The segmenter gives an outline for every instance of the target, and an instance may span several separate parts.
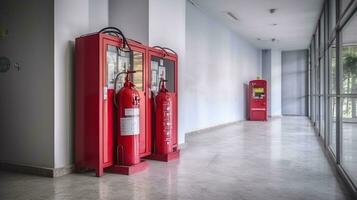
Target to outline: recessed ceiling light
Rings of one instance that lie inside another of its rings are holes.
[[[193,0],[188,0],[192,5],[198,8],[198,4]]]
[[[273,14],[278,10],[276,8],[272,8],[268,10],[270,11],[269,12],[272,14]]]
[[[225,13],[227,14],[227,15],[233,19],[237,21],[239,20],[238,17],[237,17],[231,12],[229,11]]]

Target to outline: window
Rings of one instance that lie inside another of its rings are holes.
[[[356,30],[357,24],[357,17],[356,13],[345,26],[342,31],[342,58],[343,76],[342,93],[345,94],[357,94],[357,28]]]
[[[336,104],[337,98],[335,97],[329,97],[329,111],[330,109],[329,116],[330,123],[329,125],[330,129],[329,130],[329,146],[333,153],[336,155],[336,133],[337,129],[336,128],[336,113],[337,115],[336,108],[337,110]],[[337,63],[336,56],[336,41],[335,39],[329,49],[330,53],[330,60],[329,65],[330,63],[329,70],[329,94],[336,94],[337,76],[337,70],[336,61]]]
[[[321,16],[320,23],[320,38],[319,36],[320,40],[320,55],[323,55],[324,50],[325,46],[325,12],[323,12]]]
[[[357,28],[357,14],[355,13],[353,17],[349,21],[342,29],[342,51],[341,55],[343,75],[342,78],[342,112],[342,133],[341,137],[342,141],[342,149],[341,162],[343,167],[348,173],[351,178],[357,183],[357,114]]]
[[[132,79],[134,84],[135,84],[136,88],[140,90],[144,90],[143,83],[144,82],[143,77],[143,65],[144,67],[143,61],[144,61],[143,57],[143,53],[134,51],[133,60],[133,70],[138,71],[132,75]]]
[[[335,27],[336,25],[336,0],[330,0],[329,3],[329,32],[331,33]]]
[[[349,5],[353,0],[340,0],[340,16],[342,16],[348,7]]]
[[[320,39],[319,34],[319,27],[316,31],[315,36],[315,57],[316,55],[315,59],[318,59],[319,55],[319,50],[320,48],[319,43]]]
[[[357,98],[351,98],[345,97],[347,98],[343,98],[343,118],[342,145],[342,158],[341,162],[344,168],[355,182],[356,184],[357,182],[357,120],[353,115],[355,114],[356,110],[355,111],[356,107]]]

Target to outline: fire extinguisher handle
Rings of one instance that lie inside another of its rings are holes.
[[[162,78],[161,77],[159,84],[159,88],[162,89],[166,90],[165,85],[166,82],[168,82],[168,80],[166,80]]]

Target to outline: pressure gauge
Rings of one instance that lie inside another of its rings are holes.
[[[9,58],[2,56],[0,58],[0,73],[2,73],[7,72],[10,68],[11,63],[10,62]]]

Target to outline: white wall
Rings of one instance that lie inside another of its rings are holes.
[[[270,93],[271,87],[271,68],[272,64],[271,59],[271,50],[270,50],[264,49],[266,50],[262,50],[262,79],[267,80],[267,85],[268,93],[267,100],[268,104],[267,108],[268,112],[268,116],[271,116],[271,91]]]
[[[148,44],[149,38],[148,34],[149,30],[149,22],[148,15],[149,9],[148,5],[150,0],[109,0],[109,25],[117,27],[124,33],[126,37],[136,40],[144,44]]]
[[[296,50],[292,51],[286,51],[282,52],[282,115],[293,115],[306,116],[307,114],[308,96],[307,98],[308,90],[308,71],[307,73],[308,67],[308,50]]]
[[[53,103],[54,99],[53,94],[53,59],[53,1],[41,0],[30,0],[25,2],[21,0],[2,0],[0,8],[0,26],[8,30],[9,34],[6,38],[0,38],[0,56],[6,56],[11,60],[12,64],[19,63],[21,68],[19,72],[11,66],[11,70],[5,73],[0,73],[0,162],[25,165],[39,167],[53,167],[54,160],[53,147],[53,131],[54,125],[53,121],[54,115]]]
[[[178,53],[179,61],[178,77],[179,85],[178,107],[179,107],[178,119],[179,123],[178,129],[179,135],[179,142],[180,144],[184,143],[184,138],[186,131],[184,127],[185,119],[189,113],[185,113],[184,106],[185,108],[185,98],[189,98],[184,94],[187,89],[187,84],[185,78],[188,73],[187,69],[185,62],[185,38],[186,34],[185,17],[186,9],[185,5],[187,0],[177,0],[173,1],[161,0],[149,0],[149,45],[152,46],[158,45],[160,46],[169,47],[174,50]]]
[[[55,40],[54,54],[55,54],[54,68],[55,114],[54,138],[55,144],[55,168],[65,167],[73,163],[73,144],[74,110],[73,93],[74,83],[73,79],[74,61],[74,40],[81,35],[97,31],[99,29],[108,25],[108,0],[78,0],[74,1],[70,0],[55,0],[54,22]]]
[[[103,28],[107,26],[108,26],[109,17],[109,13],[108,8],[109,10],[109,4],[108,0],[89,0],[89,32],[94,32],[98,31]]]
[[[246,95],[245,86],[249,81],[261,75],[261,51],[247,42],[241,37],[229,29],[187,2],[186,11],[186,65],[181,66],[183,71],[180,83],[180,98],[181,128],[183,132],[189,132],[226,123],[246,119]]]
[[[271,85],[271,90],[270,88],[271,96],[271,116],[281,116],[281,107],[282,109],[281,100],[281,90],[282,70],[281,72],[282,64],[281,66],[282,60],[282,56],[281,58],[282,52],[279,50],[272,50],[271,53]]]
[[[263,79],[267,80],[268,88],[268,116],[281,116],[282,103],[281,102],[281,95],[282,67],[282,56],[281,58],[282,52],[279,50],[274,50],[268,49],[262,51],[262,65]]]

